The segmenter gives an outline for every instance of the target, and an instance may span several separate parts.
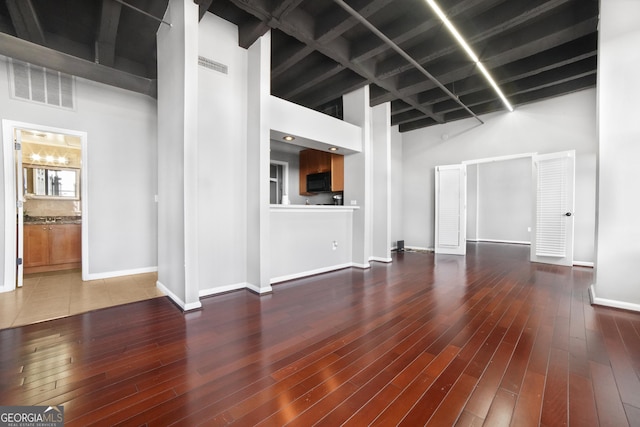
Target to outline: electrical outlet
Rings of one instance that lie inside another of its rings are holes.
[[[527,231],[530,232],[531,232],[531,227],[527,227]]]
[[[337,241],[333,241],[332,246],[332,250],[335,250],[333,251],[337,250],[338,245]]]
[[[351,199],[350,204],[354,206],[357,205],[357,200],[352,200]]]

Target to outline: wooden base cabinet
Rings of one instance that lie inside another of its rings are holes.
[[[81,267],[81,224],[33,224],[24,226],[24,249],[23,262],[25,274],[49,271],[72,269]]]

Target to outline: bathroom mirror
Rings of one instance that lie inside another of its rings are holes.
[[[26,197],[37,198],[59,198],[75,200],[79,200],[79,169],[74,169],[54,168],[30,166],[23,167],[24,177],[24,193]]]

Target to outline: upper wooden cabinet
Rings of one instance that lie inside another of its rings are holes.
[[[332,191],[336,192],[340,191],[344,191],[344,157],[345,156],[312,149],[300,150],[299,181],[300,195],[311,195],[307,191],[306,185],[307,175],[317,173],[331,172],[332,186]]]

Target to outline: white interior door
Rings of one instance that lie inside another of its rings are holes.
[[[447,254],[466,255],[466,165],[458,165],[436,166],[435,171],[435,252],[439,254]]]
[[[534,262],[571,266],[573,262],[574,222],[574,189],[575,151],[567,151],[542,155],[533,155],[532,160],[532,166],[534,185],[534,206],[530,260]]]
[[[24,204],[24,198],[22,156],[22,145],[21,130],[16,128],[14,143],[15,156],[16,194],[17,239],[16,248],[17,257],[16,268],[16,287],[22,287],[23,283],[23,273],[24,245],[23,231],[24,219],[23,215],[24,211],[23,202]]]

